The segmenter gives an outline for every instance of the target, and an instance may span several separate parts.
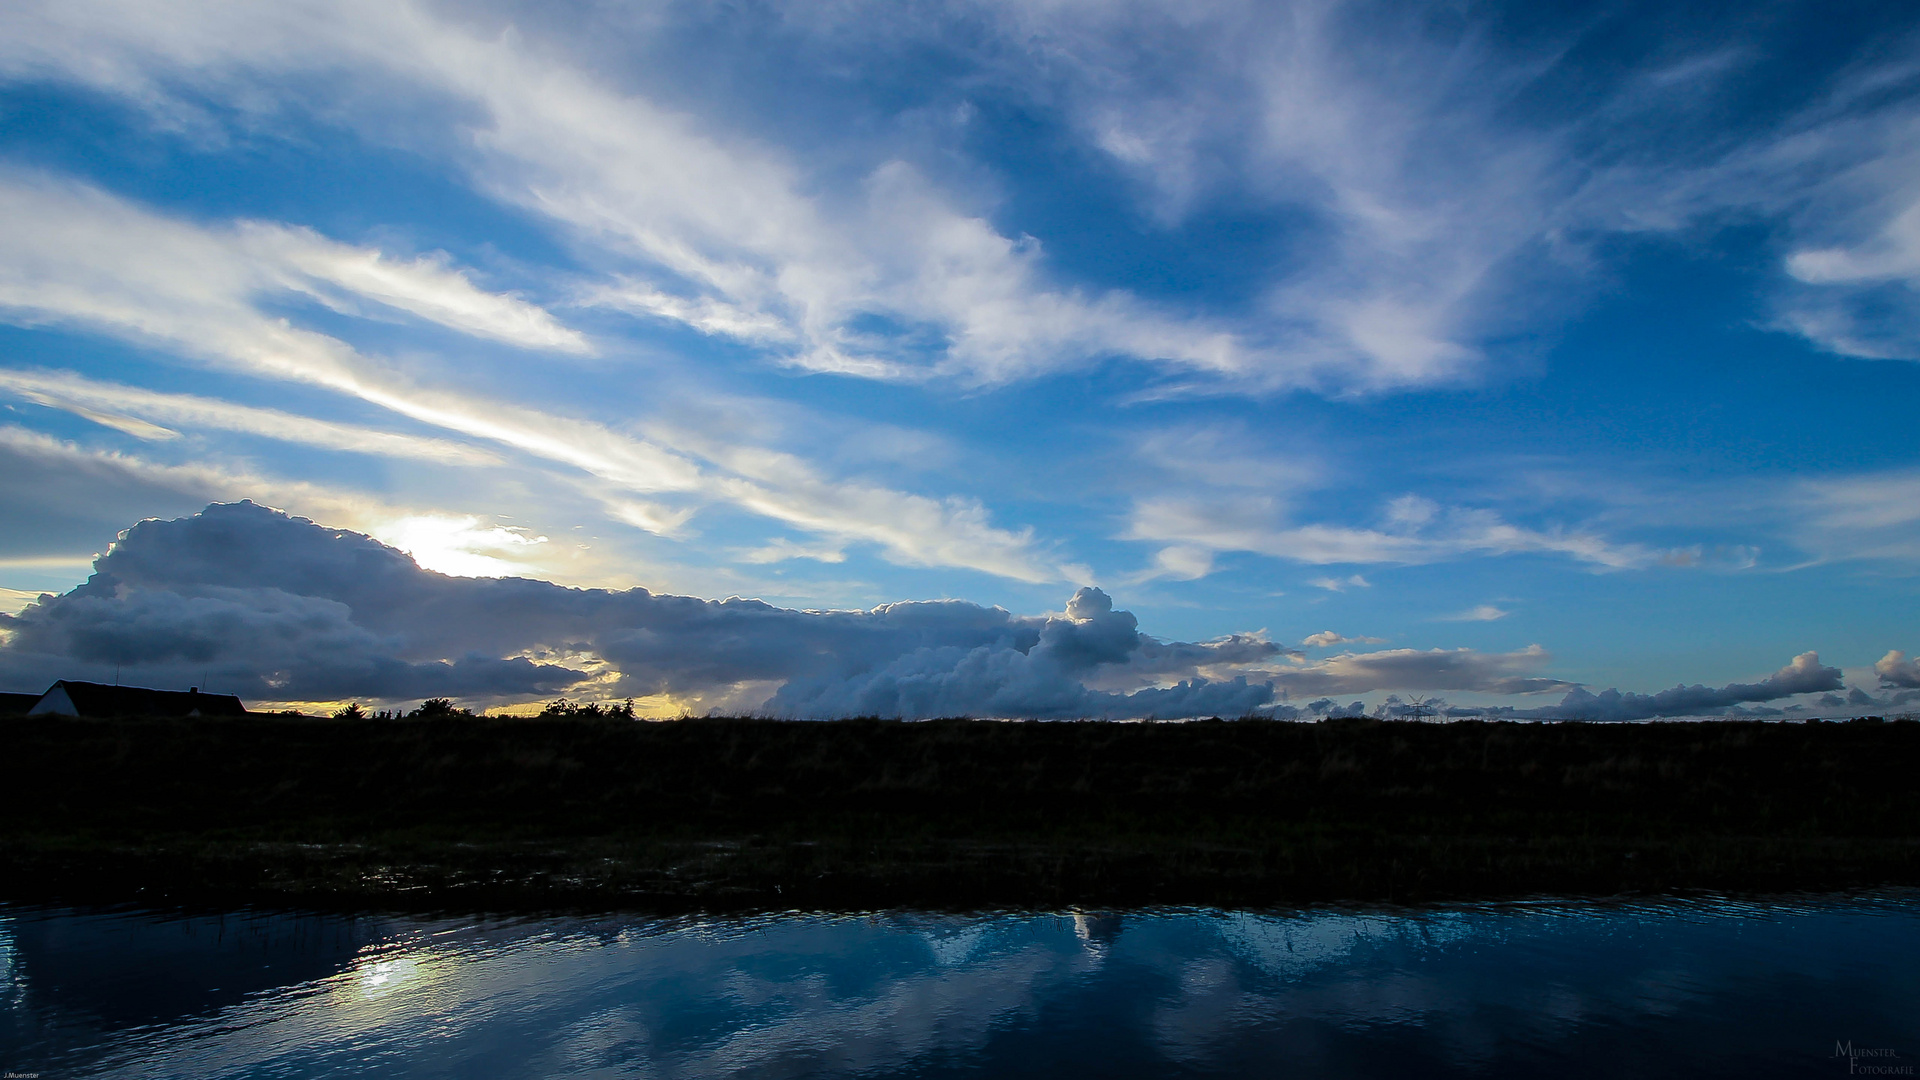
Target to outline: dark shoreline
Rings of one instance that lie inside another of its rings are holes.
[[[654,723],[599,719],[348,721],[254,717],[186,720],[17,719],[0,722],[0,757],[10,774],[0,798],[0,901],[256,904],[404,909],[864,910],[1411,903],[1626,894],[1815,892],[1920,885],[1920,724],[1712,722],[1658,725],[1239,721],[1166,724],[703,720]]]

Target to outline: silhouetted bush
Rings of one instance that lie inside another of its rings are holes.
[[[538,716],[545,719],[613,719],[630,720],[634,718],[634,705],[630,698],[619,704],[605,704],[597,703],[581,704],[562,698],[549,703]]]

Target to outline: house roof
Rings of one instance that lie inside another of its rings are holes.
[[[184,692],[67,681],[59,681],[39,698],[32,711],[40,714],[51,713],[96,717],[140,716],[145,717],[227,716],[246,716],[246,710],[238,696],[200,693],[196,690]]]
[[[41,698],[43,694],[0,693],[0,715],[18,715],[27,713]]]

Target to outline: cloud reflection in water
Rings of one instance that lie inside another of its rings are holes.
[[[616,917],[465,921],[397,918],[356,920],[345,950],[336,916],[253,915],[239,946],[206,918],[17,908],[7,915],[0,953],[10,957],[7,1067],[121,1077],[286,1075],[775,1077],[904,1075],[1241,1075],[1493,1074],[1549,1068],[1560,1075],[1601,1075],[1631,1063],[1663,1073],[1682,1066],[1799,1076],[1841,1039],[1913,1052],[1920,981],[1891,958],[1920,955],[1920,915],[1897,897],[1784,904],[1508,905],[1427,910],[1268,914],[1203,910],[954,916],[901,913],[650,920]],[[114,1003],[117,983],[76,977],[72,957],[111,938],[128,969],[162,964],[182,987],[197,976],[230,982],[236,966],[212,958],[243,946],[276,963],[318,938],[336,941],[323,973],[152,1022],[115,1021],[140,1012]],[[201,941],[202,956],[168,943]]]

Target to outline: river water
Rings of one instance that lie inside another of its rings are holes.
[[[251,911],[219,913],[0,906],[0,1071],[44,1077],[916,1077],[1494,1077],[1911,1075],[1920,1055],[1920,893],[1754,900],[1531,902],[1407,909],[1229,910],[944,914],[892,911],[858,915],[438,917]]]

